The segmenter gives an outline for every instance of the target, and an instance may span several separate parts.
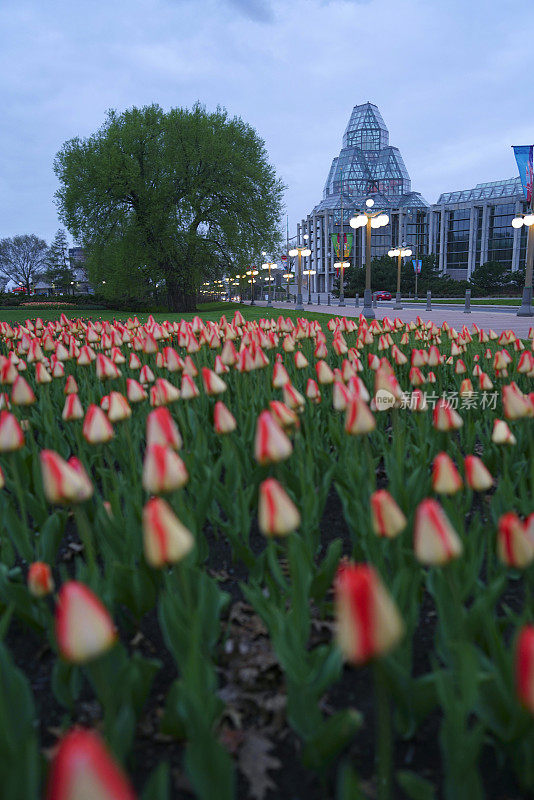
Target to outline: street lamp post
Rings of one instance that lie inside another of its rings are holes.
[[[344,270],[350,267],[350,261],[342,260],[334,263],[334,268],[340,270],[340,290],[339,301],[338,305],[342,307],[346,306],[344,295]]]
[[[306,269],[308,270],[303,270],[303,274],[307,276],[308,286],[308,299],[307,303],[311,305],[311,276],[316,274],[316,270],[312,269]]]
[[[269,284],[268,289],[268,306],[272,306],[271,295],[271,281],[274,281],[274,278],[271,278],[271,270],[277,266],[275,262],[267,262],[262,265],[262,270],[268,270],[268,276],[267,280]]]
[[[306,244],[302,245],[298,245],[289,251],[288,255],[291,257],[297,256],[297,297],[296,310],[303,310],[302,289],[302,257],[307,257],[311,254],[311,250],[308,248],[307,243],[308,235],[304,233],[303,238]]]
[[[293,273],[289,271],[285,273],[284,273],[283,277],[287,282],[286,290],[287,296],[287,301],[289,301],[289,287],[290,281],[293,277]]]
[[[251,277],[249,281],[248,281],[251,285],[251,301],[250,305],[255,305],[254,293],[255,283],[255,276],[258,275],[258,271],[254,266],[245,273]]]
[[[517,316],[534,316],[532,305],[533,285],[534,241],[534,191],[530,203],[530,208],[528,212],[522,216],[515,217],[511,223],[514,228],[521,228],[524,224],[528,229],[525,278],[525,284],[523,289],[522,302],[520,308],[518,309]]]
[[[401,246],[396,248],[390,249],[387,254],[391,257],[397,257],[398,260],[397,265],[397,286],[396,299],[394,309],[398,310],[402,309],[401,298],[401,291],[400,287],[401,283],[401,274],[402,258],[412,256],[412,250],[403,242]]]
[[[352,217],[349,224],[354,230],[366,225],[366,282],[364,294],[364,304],[363,313],[366,318],[374,320],[375,316],[372,306],[371,277],[371,234],[373,228],[377,229],[386,225],[390,222],[388,215],[380,212],[371,212],[374,202],[373,198],[369,198],[365,201],[366,209],[365,213]]]

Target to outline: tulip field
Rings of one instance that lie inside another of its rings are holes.
[[[221,318],[89,320],[67,317],[0,322],[0,796],[14,800],[170,800],[414,798],[412,800],[534,797],[534,329],[521,341],[510,329],[500,334],[471,325],[460,330],[422,320],[273,317],[246,319],[246,313],[231,308]]]

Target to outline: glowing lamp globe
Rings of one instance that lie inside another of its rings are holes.
[[[367,207],[370,208],[374,206],[374,200],[371,198],[370,198],[365,201]]]
[[[294,257],[298,255],[298,249],[294,249],[296,248],[292,249],[288,253],[290,257]]]
[[[302,250],[302,256],[307,257],[311,255],[311,250],[308,248],[306,248]]]
[[[517,217],[512,220],[512,227],[513,227],[517,229],[521,228],[523,225],[523,219],[518,217]]]
[[[528,214],[523,217],[523,224],[529,227],[534,224],[534,214]]]

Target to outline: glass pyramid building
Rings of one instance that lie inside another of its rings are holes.
[[[368,102],[354,107],[343,137],[341,153],[333,159],[323,192],[323,200],[314,208],[314,213],[343,208],[350,213],[363,208],[367,198],[372,197],[379,209],[428,208],[428,204],[420,194],[411,190],[411,182],[399,149],[389,144],[389,133],[377,106]]]

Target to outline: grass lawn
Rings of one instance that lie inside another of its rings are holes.
[[[230,321],[235,310],[239,309],[245,319],[250,320],[275,316],[276,319],[281,313],[285,318],[289,317],[294,321],[299,317],[318,319],[325,322],[337,313],[336,307],[332,307],[332,314],[322,314],[307,310],[298,312],[292,309],[280,309],[225,302],[199,304],[197,312],[191,313],[154,312],[153,316],[156,321],[161,322],[165,320],[183,319],[192,319],[196,314],[205,319],[218,320],[224,313]],[[35,320],[38,316],[45,322],[58,319],[62,312],[69,318],[78,318],[97,320],[116,320],[124,321],[129,317],[137,316],[141,323],[145,323],[151,312],[117,311],[111,309],[53,308],[0,308],[0,320],[13,324],[22,323],[28,319]]]

